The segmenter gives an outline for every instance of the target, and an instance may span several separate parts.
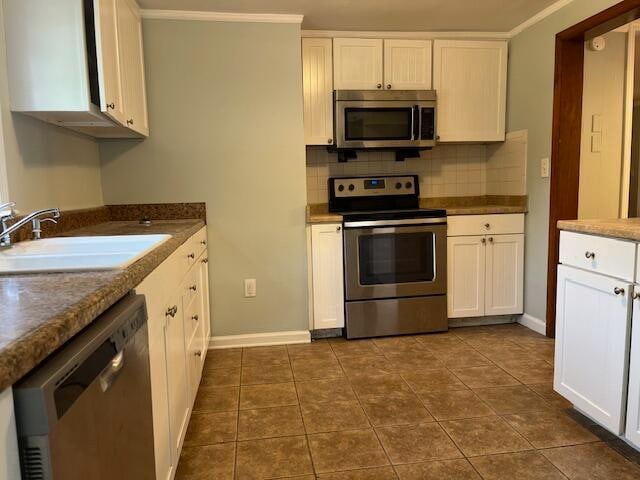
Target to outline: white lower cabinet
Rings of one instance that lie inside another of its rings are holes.
[[[463,318],[519,314],[523,312],[524,262],[524,238],[523,215],[488,215],[486,216],[460,216],[451,218],[449,222],[447,244],[448,318]],[[489,235],[484,232],[494,232]]]
[[[631,443],[640,449],[640,299],[636,297],[640,292],[640,285],[636,284],[634,288],[632,312],[632,322],[630,348],[630,356],[627,404],[627,415],[625,433],[625,438]]]
[[[313,311],[313,329],[344,328],[344,292],[343,261],[343,239],[342,224],[319,224],[311,226],[311,255]]]
[[[20,480],[21,476],[20,471],[15,416],[12,392],[12,388],[10,387],[0,392],[0,480]]]
[[[559,265],[558,272],[556,318],[556,337],[554,389],[570,401],[580,410],[618,436],[624,431],[629,344],[631,320],[631,305],[632,285],[624,281],[564,265]]]
[[[203,229],[188,240],[148,276],[136,289],[136,293],[145,295],[148,313],[149,344],[156,473],[157,480],[172,480],[175,474],[190,415],[200,381],[210,334],[208,275],[208,256],[206,250],[206,231]]]

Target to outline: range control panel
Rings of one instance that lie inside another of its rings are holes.
[[[417,188],[416,184],[417,176],[391,176],[369,177],[335,178],[332,186],[335,198],[360,197],[387,196],[410,195],[415,195]]]

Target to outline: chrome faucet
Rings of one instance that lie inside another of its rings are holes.
[[[0,204],[0,223],[1,227],[0,236],[0,248],[11,247],[11,240],[10,235],[31,221],[32,227],[32,236],[33,240],[37,240],[41,238],[41,231],[42,233],[41,223],[48,221],[57,223],[56,219],[60,218],[60,212],[58,208],[53,208],[37,210],[27,215],[10,226],[8,222],[15,218],[16,214],[14,202],[9,202],[4,204]]]

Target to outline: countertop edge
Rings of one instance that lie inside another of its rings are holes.
[[[205,221],[195,219],[197,223],[176,234],[143,257],[125,269],[108,283],[67,308],[63,312],[53,316],[44,324],[30,331],[17,340],[6,346],[0,354],[0,391],[11,386],[36,367],[48,356],[90,324],[100,315],[138,285],[189,238],[205,226]],[[72,328],[68,327],[69,317],[74,317],[75,324]]]
[[[640,242],[640,225],[636,226],[613,225],[614,220],[608,221],[610,223],[602,224],[587,223],[587,221],[573,220],[561,220],[557,222],[557,228],[562,231],[587,234],[615,239],[637,242]]]

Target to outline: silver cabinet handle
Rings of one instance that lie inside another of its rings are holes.
[[[166,312],[166,316],[168,316],[175,317],[175,316],[177,313],[178,309],[177,305],[175,305],[173,306],[168,308]]]
[[[595,259],[596,254],[595,253],[595,252],[586,251],[585,254],[585,258],[590,259]]]
[[[623,295],[623,297],[625,293],[625,289],[620,287],[615,287],[614,290],[615,295]]]
[[[187,255],[188,258],[193,259],[195,258],[195,253],[191,253]]]
[[[377,86],[378,89],[381,89],[382,88],[382,84],[378,83]]]
[[[482,245],[483,244],[486,244],[486,238],[483,237],[481,240]]]
[[[190,290],[194,292],[198,291],[197,290],[197,286],[196,285],[192,285],[189,287],[189,291]]]

